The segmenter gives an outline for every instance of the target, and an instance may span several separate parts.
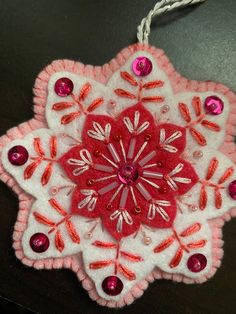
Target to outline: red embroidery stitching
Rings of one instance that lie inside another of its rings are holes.
[[[125,71],[121,71],[120,74],[121,78],[127,82],[131,85],[135,87],[137,87],[137,94],[132,93],[126,90],[120,88],[114,89],[115,94],[120,97],[132,99],[137,99],[137,101],[140,101],[144,103],[160,103],[164,101],[164,97],[160,96],[150,96],[142,97],[142,90],[145,89],[147,90],[152,89],[159,88],[164,86],[164,82],[160,80],[156,80],[148,82],[144,84],[143,83],[141,78],[139,82],[137,82],[137,81],[131,74]]]
[[[195,114],[197,118],[196,120],[192,120],[188,106],[184,103],[179,103],[179,106],[178,106],[180,114],[187,123],[185,127],[189,129],[190,133],[195,140],[199,145],[203,146],[207,145],[207,143],[206,139],[202,133],[197,130],[192,126],[194,126],[200,123],[202,126],[210,130],[215,132],[219,132],[221,129],[219,125],[213,122],[209,121],[205,119],[206,115],[202,113],[202,103],[200,97],[195,96],[192,100],[192,106],[194,109]]]
[[[150,113],[139,104],[126,110],[114,122],[110,117],[100,116],[89,116],[86,121],[82,136],[83,140],[83,146],[74,147],[65,154],[59,161],[67,174],[78,186],[73,195],[71,210],[73,214],[79,214],[86,217],[101,217],[105,226],[115,238],[119,239],[134,232],[139,228],[141,221],[150,226],[164,228],[170,227],[175,217],[176,207],[174,197],[185,193],[199,180],[190,164],[182,160],[178,161],[179,157],[185,146],[185,130],[174,125],[164,124],[156,127]],[[156,137],[158,141],[158,157],[163,161],[157,160],[157,148]],[[126,175],[127,171],[130,176],[128,185]],[[164,163],[168,158],[168,170]],[[125,129],[120,126],[124,125]]]
[[[36,157],[32,157],[31,155],[30,159],[34,161],[27,166],[24,171],[24,179],[27,180],[31,178],[37,168],[41,163],[43,161],[49,162],[48,163],[45,168],[41,177],[41,182],[42,186],[48,184],[52,174],[52,166],[54,162],[56,162],[55,158],[57,154],[57,140],[55,136],[51,136],[49,142],[50,154],[50,158],[45,157],[45,152],[43,148],[42,147],[41,139],[37,137],[38,138],[34,138],[33,143],[34,148],[35,152],[39,155]]]
[[[62,111],[72,107],[79,107],[79,110],[77,110],[61,117],[61,124],[65,125],[70,123],[80,116],[82,114],[87,115],[88,113],[93,111],[97,109],[104,101],[105,100],[101,97],[94,99],[87,107],[84,103],[92,89],[92,87],[90,83],[85,83],[82,87],[79,93],[79,95],[77,98],[75,94],[71,94],[71,99],[72,97],[73,102],[69,101],[70,102],[62,102],[56,103],[52,106],[52,110],[57,111]]]
[[[213,188],[214,190],[215,205],[216,209],[220,209],[222,206],[222,196],[220,190],[225,188],[225,187],[221,185],[226,182],[233,174],[234,172],[234,168],[232,167],[227,168],[223,174],[218,181],[218,183],[214,183],[211,181],[209,181],[213,176],[217,170],[219,165],[219,162],[215,157],[211,159],[211,160],[208,167],[207,172],[205,179],[206,180],[201,180],[199,181],[202,185],[200,190],[199,207],[202,211],[206,208],[208,199],[206,188],[206,187]]]
[[[58,230],[57,229],[55,236],[55,245],[58,251],[62,252],[63,251],[65,246],[64,241],[62,237],[61,232]]]
[[[184,252],[189,253],[190,248],[191,249],[195,249],[200,248],[205,246],[207,242],[205,239],[201,239],[194,242],[192,242],[185,244],[182,242],[181,238],[185,238],[190,236],[200,231],[200,230],[202,226],[200,223],[196,223],[183,230],[178,236],[178,234],[175,229],[171,229],[173,230],[173,234],[167,238],[157,245],[154,249],[154,253],[159,253],[171,246],[176,240],[179,244],[179,246],[175,254],[171,260],[169,264],[170,268],[174,268],[178,266],[180,263],[182,259],[183,255]]]
[[[64,250],[65,244],[61,233],[58,227],[63,223],[65,223],[65,227],[69,236],[72,241],[73,242],[79,244],[80,242],[80,237],[74,226],[73,222],[69,219],[71,219],[71,215],[66,212],[63,208],[54,198],[48,200],[49,203],[51,207],[59,213],[63,218],[57,222],[55,222],[49,219],[45,216],[35,211],[33,213],[35,220],[44,225],[51,227],[47,234],[49,234],[55,231],[55,236],[54,240],[56,248],[61,252]]]
[[[134,86],[138,86],[138,84],[134,77],[132,75],[125,71],[121,72],[120,73],[121,77],[132,85]]]
[[[129,280],[133,280],[137,279],[135,273],[120,262],[119,259],[121,257],[129,261],[130,262],[139,262],[143,261],[143,259],[140,255],[131,253],[129,252],[120,250],[120,243],[106,242],[105,242],[97,240],[91,244],[99,248],[107,250],[108,249],[116,249],[115,257],[114,259],[106,260],[95,261],[90,263],[89,266],[90,269],[98,269],[106,267],[111,265],[114,264],[114,274],[120,273],[124,276]]]

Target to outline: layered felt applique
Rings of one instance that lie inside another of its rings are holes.
[[[225,86],[211,82],[188,81],[176,72],[162,51],[146,45],[137,44],[124,49],[115,59],[101,67],[85,66],[78,62],[63,60],[52,62],[37,78],[34,90],[35,118],[12,129],[1,138],[2,152],[1,178],[19,195],[20,208],[13,236],[16,254],[24,264],[38,268],[70,268],[75,272],[92,299],[103,305],[118,307],[128,304],[141,295],[151,281],[163,278],[190,283],[201,283],[211,277],[219,266],[223,253],[222,249],[221,230],[223,223],[235,214],[236,183],[235,166],[236,155],[234,140],[236,116],[236,96]]]

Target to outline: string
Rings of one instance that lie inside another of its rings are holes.
[[[144,44],[148,44],[148,38],[150,34],[150,28],[152,20],[154,17],[168,12],[179,8],[200,3],[205,1],[207,0],[162,0],[158,2],[157,2],[153,9],[149,12],[147,16],[143,18],[140,24],[137,29],[138,29],[137,36],[139,42]]]

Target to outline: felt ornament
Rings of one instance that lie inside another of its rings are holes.
[[[19,196],[19,211],[13,234],[13,245],[17,257],[26,265],[39,269],[69,268],[74,271],[91,298],[100,304],[110,307],[121,307],[141,296],[151,281],[164,278],[187,283],[201,283],[212,277],[220,265],[223,253],[221,229],[225,221],[235,215],[236,183],[235,165],[236,153],[234,141],[236,117],[236,96],[226,87],[218,83],[190,81],[178,74],[163,51],[148,45],[151,21],[154,16],[181,6],[201,1],[160,1],[142,22],[138,29],[139,42],[124,49],[113,60],[101,67],[94,67],[68,60],[58,60],[53,62],[38,75],[34,88],[34,118],[8,131],[1,139],[1,179]]]

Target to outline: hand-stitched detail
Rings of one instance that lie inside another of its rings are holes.
[[[114,265],[114,275],[117,275],[119,273],[123,275],[126,279],[131,280],[135,280],[136,278],[135,272],[134,272],[124,265],[126,259],[128,262],[135,263],[141,262],[144,260],[143,259],[140,255],[132,253],[127,251],[121,250],[121,243],[117,243],[98,241],[96,241],[92,243],[95,247],[107,250],[115,249],[115,255],[114,259],[96,261],[92,262],[89,264],[89,268],[94,270],[99,269],[110,266],[110,265]],[[120,263],[120,259],[124,259],[124,262]]]
[[[119,88],[114,89],[114,93],[118,96],[123,98],[134,99],[143,103],[160,103],[164,102],[164,97],[159,95],[153,96],[142,96],[143,89],[144,90],[150,90],[163,87],[164,86],[164,82],[160,80],[151,81],[146,83],[143,83],[142,79],[137,80],[129,73],[125,71],[121,71],[120,74],[121,78],[130,84],[131,86],[136,87],[136,93],[130,92],[130,91]]]
[[[212,158],[209,164],[205,178],[206,179],[200,180],[201,185],[199,203],[199,207],[202,211],[203,210],[205,209],[207,205],[208,199],[206,188],[210,188],[214,189],[215,207],[216,209],[220,209],[222,206],[222,199],[221,190],[226,188],[226,187],[222,185],[234,174],[234,168],[232,167],[227,168],[219,179],[217,183],[212,183],[214,182],[210,181],[217,170],[219,166],[219,162],[218,161],[216,157]]]
[[[166,228],[171,226],[176,214],[176,207],[175,196],[185,194],[198,180],[192,167],[187,161],[178,158],[185,148],[185,129],[171,124],[162,124],[156,128],[153,119],[149,112],[139,104],[123,111],[116,120],[106,116],[88,116],[82,135],[82,145],[74,147],[65,154],[59,161],[69,177],[76,183],[77,187],[73,194],[71,213],[93,218],[101,217],[106,228],[115,238],[119,239],[133,233],[139,229],[141,222],[155,228]]]
[[[219,132],[221,129],[219,125],[211,121],[205,119],[206,115],[206,114],[202,112],[202,103],[200,97],[196,96],[194,96],[191,104],[194,110],[196,118],[198,118],[196,120],[192,120],[188,106],[184,103],[179,103],[178,107],[180,113],[182,117],[187,123],[185,127],[187,129],[188,129],[190,133],[195,140],[199,145],[203,146],[207,145],[207,141],[204,135],[194,127],[199,124],[208,129],[215,132]]]
[[[84,103],[92,89],[92,87],[90,83],[85,83],[82,87],[78,96],[77,96],[73,94],[70,95],[71,99],[67,102],[63,101],[63,102],[56,103],[52,106],[52,110],[57,111],[63,111],[69,108],[73,107],[77,107],[80,109],[75,111],[68,114],[63,115],[61,118],[61,124],[65,125],[70,123],[80,116],[82,114],[86,115],[101,106],[104,101],[105,100],[101,97],[94,99],[90,104],[86,105]]]
[[[25,168],[24,173],[24,179],[27,180],[31,178],[34,173],[36,169],[43,161],[47,161],[47,164],[41,177],[41,182],[42,186],[47,185],[51,177],[53,169],[53,165],[57,160],[55,159],[57,154],[57,140],[55,136],[51,136],[49,141],[50,155],[49,157],[46,157],[45,152],[42,146],[40,138],[34,138],[33,142],[33,146],[35,151],[38,156],[30,156],[30,159],[34,161],[31,163]]]
[[[68,234],[72,242],[75,243],[79,244],[80,242],[80,238],[79,234],[76,229],[76,228],[71,220],[71,215],[67,213],[67,211],[60,205],[56,199],[53,198],[48,200],[48,202],[52,209],[53,209],[59,214],[60,214],[63,218],[56,222],[50,219],[36,211],[33,212],[33,215],[36,221],[40,223],[49,227],[50,227],[48,234],[55,232],[55,236],[54,240],[56,249],[61,252],[63,251],[65,246],[65,242],[62,235],[59,227],[63,224],[64,224]]]
[[[154,253],[160,253],[168,248],[176,241],[178,242],[179,246],[175,254],[172,258],[169,263],[170,268],[174,268],[178,266],[180,263],[183,257],[184,252],[189,253],[191,249],[196,249],[201,248],[205,246],[207,242],[205,239],[194,240],[193,242],[183,243],[183,239],[187,238],[192,235],[200,231],[202,226],[200,223],[196,223],[192,225],[191,225],[178,234],[176,230],[172,228],[173,233],[167,238],[157,245],[154,249]]]

